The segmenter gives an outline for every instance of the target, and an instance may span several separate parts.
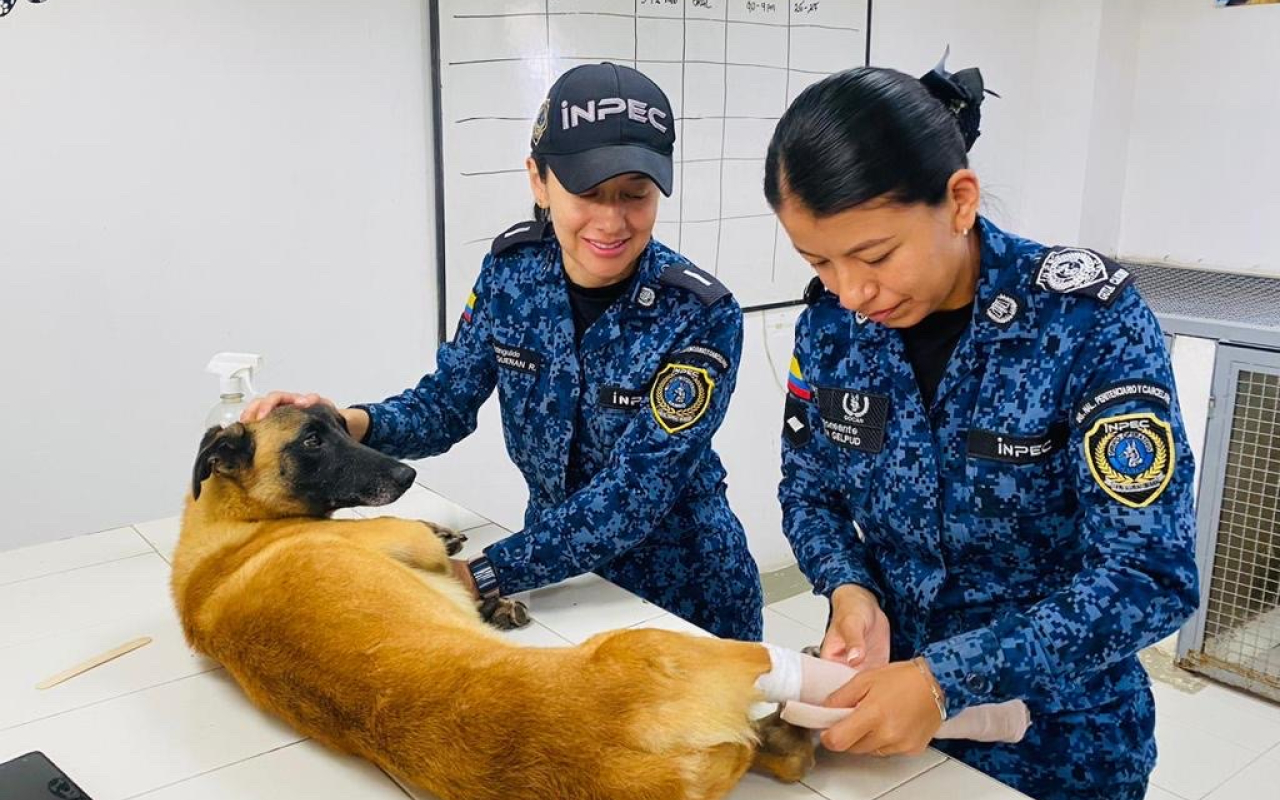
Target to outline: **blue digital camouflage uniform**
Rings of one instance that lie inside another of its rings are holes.
[[[938,742],[936,746],[1037,798],[1142,798],[1155,755],[1152,698],[1136,651],[1175,631],[1199,602],[1194,556],[1193,465],[1173,389],[1173,376],[1160,328],[1122,267],[1086,250],[1048,247],[1007,234],[980,219],[981,264],[972,323],[958,343],[930,408],[925,409],[899,334],[840,307],[835,296],[812,284],[809,308],[799,317],[784,422],[782,500],[785,530],[803,570],[822,595],[850,582],[874,591],[890,620],[892,658],[924,656],[941,684],[951,715],[970,705],[1023,698],[1032,712],[1032,728],[1021,745]]]
[[[762,594],[757,566],[748,550],[745,535],[726,498],[725,470],[710,444],[733,394],[742,344],[742,313],[723,284],[653,240],[642,254],[632,288],[586,331],[578,348],[558,244],[547,224],[523,223],[499,237],[486,260],[453,340],[439,348],[437,371],[397,397],[366,407],[372,423],[366,444],[400,458],[419,458],[441,453],[475,430],[478,409],[497,385],[507,451],[528,483],[529,499],[523,530],[485,549],[504,595],[545,586],[592,571],[719,636],[759,641],[762,631]]]

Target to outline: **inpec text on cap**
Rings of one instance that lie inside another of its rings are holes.
[[[632,121],[649,124],[661,133],[666,133],[668,128],[659,122],[658,118],[667,119],[667,113],[656,107],[651,107],[643,101],[613,97],[588,101],[585,108],[577,105],[569,105],[568,101],[561,102],[562,131],[577,127],[580,121],[591,123],[604,121],[607,117],[625,112]]]

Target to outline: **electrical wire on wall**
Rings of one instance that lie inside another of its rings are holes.
[[[761,341],[772,382],[777,386],[780,394],[785,395],[787,390],[780,376],[784,374],[775,361],[769,345],[769,316],[776,312],[772,310],[757,312],[760,321]]]

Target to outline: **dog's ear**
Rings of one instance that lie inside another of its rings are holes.
[[[213,426],[208,429],[203,436],[199,446],[198,453],[193,470],[192,483],[192,492],[194,499],[198,500],[201,492],[201,484],[211,473],[210,459],[212,454],[212,446],[222,430],[221,426]]]
[[[193,470],[192,485],[192,494],[194,499],[199,500],[202,483],[216,470],[221,474],[227,474],[251,463],[253,455],[253,437],[244,425],[237,422],[224,429],[216,426],[207,430],[202,439]]]

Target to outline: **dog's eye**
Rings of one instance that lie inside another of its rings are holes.
[[[317,448],[321,446],[322,442],[320,436],[315,432],[310,433],[304,438],[302,443],[304,447],[311,448]]]

